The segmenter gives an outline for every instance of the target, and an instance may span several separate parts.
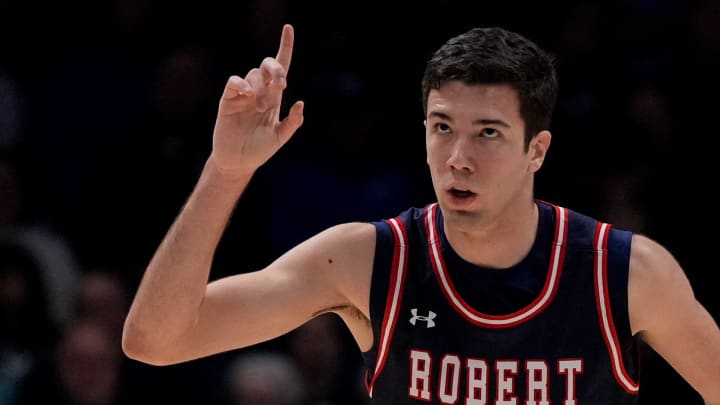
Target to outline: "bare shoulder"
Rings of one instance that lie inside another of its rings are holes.
[[[273,267],[292,269],[303,269],[303,273],[293,278],[300,281],[296,285],[310,285],[321,286],[308,295],[319,296],[325,295],[329,297],[322,305],[317,306],[309,316],[313,317],[322,313],[333,312],[341,317],[351,332],[360,348],[366,351],[372,344],[372,331],[370,323],[369,301],[375,252],[376,230],[374,224],[354,222],[333,226],[309,239],[290,251],[276,262]]]
[[[374,245],[375,241],[375,228],[372,224],[364,222],[349,222],[330,227],[309,240],[316,239],[324,244],[330,245],[339,248],[345,248],[352,247],[353,244],[358,243],[365,244],[370,243]],[[349,249],[348,253],[352,253],[353,249]]]
[[[328,240],[326,253],[327,259],[322,262],[327,262],[328,270],[337,281],[342,293],[351,300],[353,305],[367,315],[369,306],[369,294],[375,250],[376,236],[375,226],[369,223],[352,222],[338,225],[327,230],[325,236]]]
[[[336,290],[337,294],[348,301],[340,304],[356,308],[367,315],[369,291],[371,279],[372,267],[374,260],[376,233],[375,227],[372,223],[358,222],[350,222],[333,226],[315,235],[297,246],[278,259],[271,267],[279,268],[300,269],[306,273],[302,277],[314,278],[321,277],[326,281],[319,283]]]
[[[362,263],[373,260],[375,244],[375,228],[371,223],[357,222],[350,222],[333,226],[315,235],[297,246],[278,259],[275,265],[280,264],[288,260],[300,260],[305,259],[314,260],[317,265],[321,263],[334,272],[353,268],[357,262]]]
[[[682,267],[668,249],[656,241],[646,236],[635,234],[632,240],[629,275],[629,296],[631,325],[634,333],[643,331],[662,321],[667,314],[696,304],[691,285]]]
[[[708,404],[720,404],[720,387],[717,383],[720,379],[720,329],[710,314],[696,298],[690,283],[683,269],[668,249],[651,239],[641,235],[634,235],[632,241],[629,275],[629,311],[632,333],[637,335],[665,359],[684,377],[686,381],[700,393]]]
[[[650,278],[656,281],[661,282],[669,278],[677,277],[678,273],[682,273],[682,269],[677,261],[668,249],[656,241],[646,236],[639,234],[634,234],[632,238],[632,243],[630,261],[631,277]]]
[[[661,309],[674,300],[677,305],[694,298],[690,284],[681,266],[669,250],[658,242],[644,235],[634,234],[632,240],[629,275],[629,288],[630,314],[633,333],[644,330],[655,322],[657,317],[661,316]]]

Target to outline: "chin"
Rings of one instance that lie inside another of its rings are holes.
[[[482,214],[479,212],[474,210],[444,207],[441,205],[443,217],[446,224],[460,230],[473,228],[476,225],[482,222]]]

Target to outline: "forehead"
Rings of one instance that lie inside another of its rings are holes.
[[[522,126],[522,121],[519,110],[519,100],[516,90],[505,84],[484,84],[468,85],[459,81],[451,81],[444,84],[439,89],[431,89],[428,95],[427,106],[428,113],[439,112],[459,120],[468,119],[474,121],[480,119],[500,119],[514,126]]]

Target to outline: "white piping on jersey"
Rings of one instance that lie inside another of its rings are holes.
[[[609,306],[609,296],[606,289],[607,283],[607,267],[605,259],[606,247],[605,246],[610,227],[607,223],[601,223],[596,242],[595,249],[596,263],[595,261],[596,277],[596,285],[598,297],[598,306],[600,313],[600,319],[606,343],[610,352],[611,361],[616,379],[627,392],[636,394],[639,390],[639,384],[635,383],[628,375],[620,355],[618,338],[611,317],[612,316]]]
[[[565,243],[567,223],[567,209],[560,207],[556,207],[557,221],[555,237],[551,259],[549,280],[544,289],[542,297],[531,306],[511,316],[494,316],[480,313],[468,306],[457,294],[450,280],[439,250],[440,243],[436,232],[435,213],[439,204],[433,203],[426,211],[429,243],[432,256],[441,286],[451,303],[466,319],[488,327],[502,327],[509,326],[528,319],[533,316],[548,303],[558,287],[559,273],[562,263],[562,255]]]
[[[387,356],[387,352],[395,324],[398,317],[401,295],[407,264],[407,255],[406,251],[407,247],[405,231],[396,217],[388,221],[394,231],[396,241],[396,245],[400,250],[396,253],[398,256],[398,263],[396,268],[390,269],[395,276],[395,282],[392,287],[392,295],[391,304],[386,315],[385,323],[382,331],[374,374],[369,387],[369,395],[372,397],[374,383],[384,366]]]

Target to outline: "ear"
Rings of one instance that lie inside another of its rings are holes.
[[[536,134],[531,141],[529,146],[528,153],[529,158],[528,167],[528,172],[535,173],[540,169],[543,163],[550,145],[552,136],[549,130],[544,130]]]
[[[425,140],[426,138],[426,164],[429,165],[429,157],[427,141],[427,120],[423,120],[423,124],[425,128],[426,135]]]

